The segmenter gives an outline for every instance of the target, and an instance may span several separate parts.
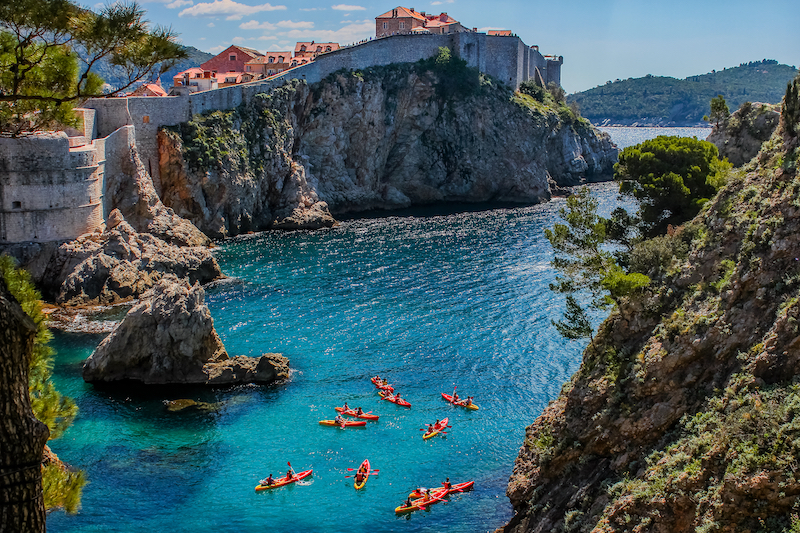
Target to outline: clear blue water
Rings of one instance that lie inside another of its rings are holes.
[[[577,369],[585,343],[561,339],[550,322],[563,313],[563,299],[549,292],[551,251],[542,231],[553,225],[564,199],[534,206],[435,215],[431,212],[349,220],[328,231],[257,234],[224,242],[215,252],[223,270],[232,280],[207,290],[207,300],[219,333],[232,356],[279,352],[289,357],[293,375],[289,382],[270,387],[244,386],[212,390],[172,387],[144,391],[117,386],[101,389],[83,383],[79,367],[102,337],[57,333],[55,378],[58,389],[75,399],[81,412],[64,437],[50,444],[63,460],[86,471],[88,480],[79,514],[52,513],[47,520],[50,532],[237,532],[268,527],[291,531],[480,532],[502,526],[513,513],[504,491],[526,429]],[[448,475],[453,482],[475,480],[475,490],[421,512],[397,519],[393,510],[415,486],[438,486]],[[334,407],[345,402],[381,416],[362,430],[321,427],[317,421],[334,417]],[[297,471],[313,468],[313,476],[295,485],[268,492],[253,491],[260,478],[285,472],[289,461]],[[408,410],[380,400],[368,378],[377,374],[387,377],[413,405]],[[357,493],[346,476],[366,458],[381,472]],[[188,398],[218,404],[214,411],[168,412],[162,400]],[[479,412],[452,407],[441,399],[441,392],[452,393],[455,385],[460,395],[474,395]],[[614,183],[593,186],[605,215],[619,204]],[[448,416],[452,427],[444,437],[422,441],[420,427]]]

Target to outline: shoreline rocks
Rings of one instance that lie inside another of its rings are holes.
[[[146,384],[191,384],[224,385],[239,383],[270,383],[288,377],[288,359],[278,354],[267,354],[257,358],[241,356],[230,358],[214,327],[213,320],[204,301],[204,290],[197,282],[192,286],[172,275],[166,275],[157,282],[128,313],[122,321],[83,364],[83,379],[88,382],[137,381]]]

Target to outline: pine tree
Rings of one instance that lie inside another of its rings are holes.
[[[28,367],[28,389],[32,411],[36,418],[47,425],[49,432],[49,440],[58,439],[69,426],[77,413],[77,407],[71,399],[60,394],[56,389],[51,378],[54,351],[50,345],[53,336],[47,327],[47,317],[42,311],[41,295],[35,288],[27,271],[17,268],[13,259],[7,256],[0,256],[0,275],[11,293],[34,324],[34,340]],[[62,507],[69,512],[75,512],[78,506],[82,487],[86,482],[82,472],[71,471],[58,462],[53,462],[44,466],[44,499],[46,508]]]
[[[800,121],[800,96],[798,93],[798,78],[796,78],[788,84],[785,95],[781,115],[781,120],[783,124],[784,131],[794,137],[797,133],[797,126]]]

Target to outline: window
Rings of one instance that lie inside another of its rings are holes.
[[[317,46],[316,50],[317,52],[321,52],[322,51],[322,47],[321,46]]]
[[[12,209],[21,209],[21,201],[13,201],[12,204]]]
[[[236,54],[230,54],[229,59],[231,61],[236,61],[237,57]]]
[[[399,29],[401,30],[405,29],[405,22],[401,21],[400,23],[399,21]]]
[[[278,63],[284,63],[284,57],[282,56],[278,56]]]
[[[328,52],[332,51],[332,48],[329,46],[326,47],[326,52]]]
[[[305,52],[306,50],[306,46],[304,45],[302,45],[300,50],[302,51],[300,52]]]
[[[274,57],[272,56],[271,55],[268,59],[268,63],[274,63]]]
[[[246,71],[249,72],[251,71],[251,66],[247,65],[246,67]]]
[[[383,28],[385,31],[388,27],[388,23],[387,22],[383,22]]]

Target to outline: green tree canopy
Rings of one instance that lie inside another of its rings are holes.
[[[719,94],[710,100],[710,115],[702,117],[707,121],[714,122],[715,126],[719,127],[719,123],[724,121],[731,115],[725,99],[722,94]]]
[[[27,271],[17,268],[13,259],[5,255],[0,255],[0,276],[4,279],[10,293],[16,298],[23,310],[34,322],[36,330],[30,363],[29,382],[29,391],[33,413],[37,418],[49,427],[49,440],[58,439],[70,425],[77,413],[77,407],[71,399],[60,394],[56,389],[52,381],[52,370],[54,351],[50,345],[52,335],[47,326],[47,317],[42,311],[41,295],[35,288]],[[72,471],[55,464],[49,464],[43,468],[43,487],[45,508],[49,510],[60,507],[64,508],[67,512],[77,512],[82,488],[85,483],[85,477],[82,471]]]
[[[638,213],[642,234],[648,237],[662,232],[670,224],[679,224],[691,218],[698,213],[703,204],[709,200],[723,184],[731,165],[718,159],[718,150],[713,144],[693,138],[666,136],[661,136],[624,149],[614,167],[616,180],[620,182],[620,193],[638,198],[640,205]]]
[[[0,132],[14,136],[33,131],[75,123],[72,109],[76,102],[94,96],[102,96],[102,80],[92,72],[102,59],[124,69],[126,76],[124,83],[106,95],[114,95],[126,90],[139,81],[170,67],[172,61],[185,57],[184,49],[176,41],[172,30],[158,26],[151,29],[137,3],[115,3],[107,5],[98,14],[82,8],[68,0],[14,0],[0,3]],[[75,52],[82,49],[81,60]]]

